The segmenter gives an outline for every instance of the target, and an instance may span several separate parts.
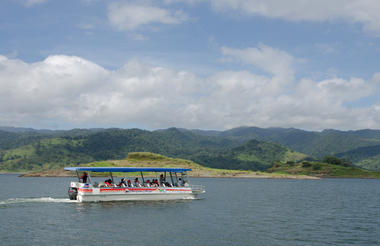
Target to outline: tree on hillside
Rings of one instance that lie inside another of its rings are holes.
[[[343,159],[338,158],[334,156],[325,156],[322,161],[325,163],[336,165],[346,166],[347,167],[352,165],[352,164],[349,160]]]

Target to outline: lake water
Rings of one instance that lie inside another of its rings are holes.
[[[0,245],[7,245],[174,245],[334,245],[380,245],[380,180],[348,179],[296,180],[254,179],[192,179],[192,184],[202,184],[206,186],[207,193],[199,200],[163,202],[135,202],[77,203],[67,199],[67,190],[69,182],[73,178],[20,178],[15,175],[0,175]]]

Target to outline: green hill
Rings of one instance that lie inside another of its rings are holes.
[[[75,129],[67,131],[37,130],[26,128],[11,128],[1,127],[0,132],[0,171],[17,171],[38,170],[59,167],[69,164],[75,164],[114,159],[124,159],[129,152],[149,152],[161,154],[173,158],[180,158],[192,160],[202,165],[216,168],[254,170],[265,170],[271,167],[272,163],[279,161],[283,162],[292,161],[298,162],[306,158],[309,159],[320,160],[326,155],[333,155],[350,160],[354,165],[373,170],[380,170],[380,163],[379,159],[380,151],[380,131],[374,130],[345,131],[327,130],[320,132],[315,132],[289,128],[270,128],[242,127],[224,131],[214,131],[192,130],[173,128],[151,131],[136,129]]]
[[[268,128],[246,127],[241,127],[221,132],[219,136],[231,139],[240,139],[241,141],[253,139],[281,144],[299,152],[304,153],[317,159],[321,159],[326,155],[334,155],[361,147],[371,146],[380,144],[380,131],[376,130],[347,131],[327,130],[320,132],[307,131],[291,128]]]
[[[252,140],[242,145],[222,152],[214,153],[200,153],[193,158],[197,162],[210,167],[214,167],[228,169],[259,170],[266,170],[276,161],[299,161],[308,157],[306,155],[293,151],[281,145],[254,140]]]
[[[318,178],[305,175],[293,175],[281,173],[270,173],[257,171],[243,170],[228,170],[205,167],[192,161],[178,158],[172,158],[157,154],[146,152],[132,152],[134,153],[129,153],[127,158],[120,160],[114,160],[94,162],[79,165],[82,166],[91,166],[96,167],[100,166],[121,167],[173,167],[188,168],[192,169],[189,175],[193,177],[230,177],[253,178],[276,178],[299,179],[316,179]],[[59,176],[73,176],[73,173],[66,171],[62,168],[49,169],[49,170],[31,172],[21,175],[24,176],[44,177]],[[119,176],[121,177],[130,176],[134,177],[137,173],[114,173],[114,176]],[[155,173],[144,172],[144,177],[155,177]],[[108,173],[92,173],[92,176],[108,176]]]
[[[24,144],[18,141],[15,148],[3,148],[0,152],[0,169],[14,171],[37,170],[59,167],[69,164],[76,164],[97,161],[125,158],[129,152],[152,152],[172,157],[190,159],[208,167],[232,169],[257,170],[266,170],[275,159],[281,161],[285,158],[293,158],[290,150],[277,144],[252,141],[242,145],[240,142],[218,137],[202,136],[175,128],[151,132],[137,129],[109,129],[90,133],[86,131],[81,135],[79,130],[75,134],[71,131],[66,134],[36,135]]]
[[[365,169],[372,170],[380,170],[380,145],[376,145],[374,146],[369,146],[357,148],[346,152],[341,153],[337,155],[338,157],[343,158],[350,160],[356,164],[356,165]]]
[[[299,163],[290,162],[286,163],[277,163],[267,170],[267,172],[272,172],[288,174],[297,175],[305,175],[326,178],[330,177],[333,178],[380,178],[380,172],[365,170],[356,167],[350,166],[345,166],[329,164],[327,163],[303,161],[305,162]]]
[[[304,161],[297,163],[293,161],[281,162],[277,162],[265,172],[245,170],[229,170],[206,167],[198,164],[192,161],[178,158],[172,158],[157,154],[146,152],[134,152],[128,154],[127,158],[120,160],[97,161],[78,165],[81,166],[90,166],[95,167],[102,166],[117,167],[121,166],[126,167],[171,167],[192,168],[191,176],[200,177],[233,177],[256,178],[280,178],[303,179],[312,179],[329,177],[340,178],[380,178],[380,172],[375,172],[361,169],[354,167],[317,162]],[[63,168],[54,168],[50,170],[30,172],[22,176],[73,176],[71,172],[64,171]],[[126,175],[135,176],[137,173],[124,174],[126,173],[114,173],[114,176],[124,177]],[[144,177],[154,177],[155,173],[144,173]],[[94,173],[91,175],[103,176],[107,176],[108,173]]]
[[[205,131],[201,134],[206,135],[208,134],[242,142],[253,139],[281,144],[291,149],[308,155],[313,158],[321,160],[325,155],[334,155],[343,157],[352,161],[358,166],[373,170],[380,170],[379,161],[373,156],[380,155],[380,150],[375,147],[380,145],[380,130],[371,130],[367,129],[363,130],[351,131],[325,130],[321,132],[306,131],[292,128],[269,128],[247,127],[241,127],[217,133]],[[376,148],[375,153],[373,153],[374,149],[372,146]],[[199,134],[199,130],[195,131]]]

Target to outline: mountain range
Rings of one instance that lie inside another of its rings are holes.
[[[146,151],[165,155],[171,157],[189,159],[202,165],[217,168],[253,170],[265,170],[269,168],[276,162],[298,162],[304,160],[321,160],[324,156],[331,155],[351,161],[356,166],[371,170],[380,170],[380,130],[373,130],[341,131],[337,130],[309,131],[291,128],[273,128],[241,127],[223,131],[173,128],[150,131],[138,129],[83,129],[61,130],[37,130],[30,128],[0,127],[0,170],[7,171],[18,171],[47,169],[95,161],[126,158],[129,152],[135,152]]]

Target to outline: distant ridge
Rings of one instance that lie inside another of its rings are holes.
[[[8,132],[19,133],[32,132],[43,133],[47,132],[49,133],[55,131],[53,130],[43,129],[39,130],[31,128],[15,127],[0,126],[0,131],[4,131]]]
[[[11,171],[38,169],[47,169],[70,163],[79,163],[111,159],[123,159],[128,152],[145,151],[161,154],[171,157],[189,159],[206,166],[236,169],[264,170],[272,165],[272,161],[286,161],[287,155],[280,156],[276,153],[295,153],[300,159],[304,158],[320,160],[327,155],[333,155],[350,160],[357,166],[372,170],[380,170],[380,164],[378,160],[380,155],[380,130],[373,130],[367,129],[351,131],[344,131],[329,129],[319,132],[302,130],[294,128],[263,128],[246,126],[230,129],[225,131],[173,128],[163,129],[152,131],[137,129],[103,128],[89,129],[55,130],[37,130],[30,128],[6,127],[0,127],[0,170],[13,170]]]

